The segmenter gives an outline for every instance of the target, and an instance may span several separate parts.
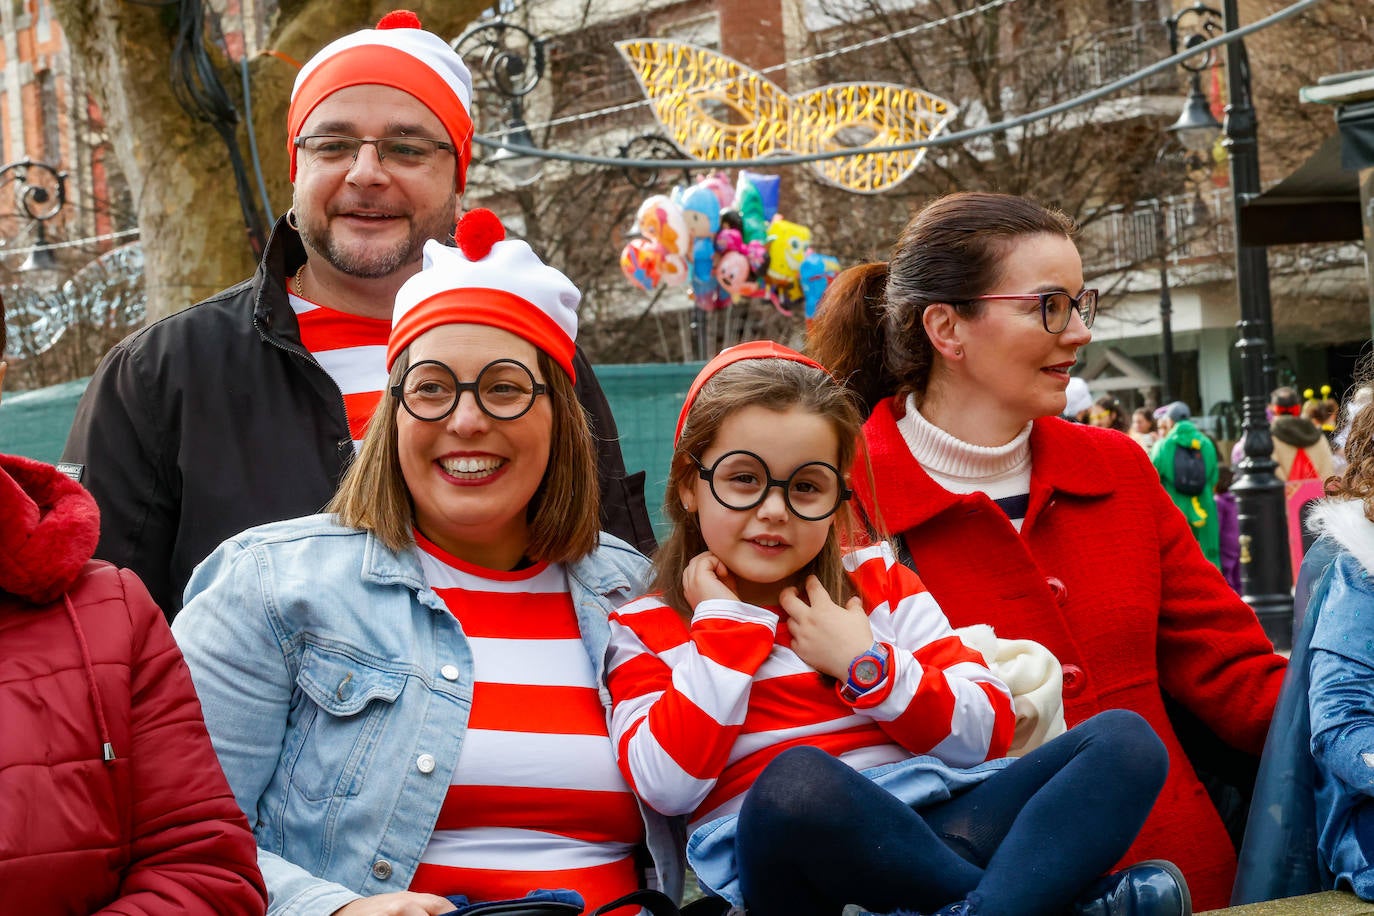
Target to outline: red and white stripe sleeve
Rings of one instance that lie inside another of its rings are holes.
[[[892,672],[886,684],[854,703],[855,709],[871,717],[892,739],[914,753],[933,755],[953,766],[966,767],[1007,755],[1013,736],[1016,721],[1009,688],[989,670],[983,655],[965,645],[954,632],[942,610],[914,572],[897,562],[886,543],[858,550],[844,557],[846,568],[863,601],[876,640],[893,647]]]
[[[607,671],[612,702],[610,735],[622,773],[638,796],[661,814],[675,815],[693,812],[711,790],[727,764],[745,718],[754,676],[773,649],[778,617],[774,612],[741,602],[715,599],[699,603],[689,628],[658,596],[647,596],[623,606],[611,615]]]

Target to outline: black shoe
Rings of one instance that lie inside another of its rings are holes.
[[[1184,875],[1173,863],[1163,860],[1147,860],[1106,876],[1095,883],[1078,899],[1071,911],[1072,916],[1192,916],[1191,898]]]

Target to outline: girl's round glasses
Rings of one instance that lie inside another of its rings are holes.
[[[821,521],[833,515],[844,501],[851,498],[853,492],[845,487],[838,469],[826,462],[814,461],[800,465],[785,480],[775,478],[761,457],[749,451],[738,450],[724,453],[709,469],[694,457],[700,477],[708,483],[712,496],[723,506],[731,510],[746,511],[763,503],[770,489],[776,487],[781,488],[786,506],[793,515],[805,521]]]

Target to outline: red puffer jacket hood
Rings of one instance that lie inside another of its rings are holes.
[[[56,600],[70,588],[94,553],[99,535],[99,511],[93,499],[84,488],[46,463],[16,456],[0,455],[0,590],[40,606]]]

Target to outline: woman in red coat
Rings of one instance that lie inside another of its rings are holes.
[[[0,454],[0,913],[11,914],[263,914],[267,899],[256,861],[256,844],[226,782],[208,736],[186,666],[161,613],[133,573],[90,560],[98,538],[98,510],[85,490],[48,464]],[[0,304],[0,354],[3,350],[3,308]]]
[[[809,336],[811,352],[855,389],[872,409],[865,432],[874,481],[855,480],[860,498],[878,522],[896,534],[955,627],[988,622],[999,634],[1036,640],[1050,649],[1063,665],[1066,720],[1070,726],[1108,708],[1129,708],[1147,718],[1170,750],[1171,768],[1165,788],[1126,861],[1164,857],[1183,868],[1199,911],[1227,905],[1235,869],[1234,847],[1165,714],[1166,692],[1204,722],[1226,744],[1255,755],[1262,747],[1285,667],[1251,612],[1204,557],[1140,447],[1119,432],[1062,422],[1069,372],[1096,313],[1097,291],[1086,289],[1069,219],[1021,198],[966,192],[937,200],[912,219],[892,252],[892,261],[851,268],[834,281]]]

